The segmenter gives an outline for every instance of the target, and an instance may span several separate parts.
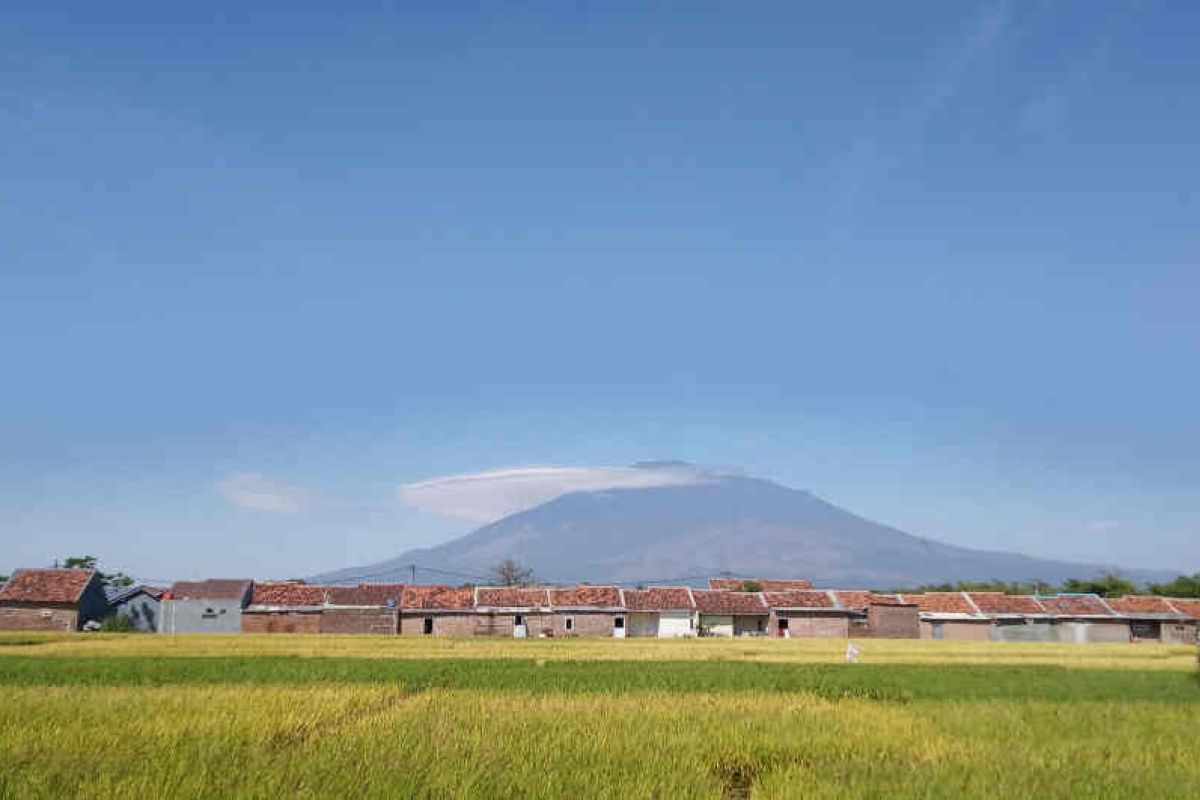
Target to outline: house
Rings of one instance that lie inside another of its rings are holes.
[[[678,638],[696,636],[695,603],[691,589],[684,587],[651,587],[646,589],[625,590],[623,594],[628,614],[628,636],[635,637]]]
[[[622,590],[614,586],[597,586],[585,585],[571,588],[549,589],[549,598],[552,617],[551,624],[553,636],[587,636],[625,638],[627,631],[627,614]]]
[[[1197,638],[1193,641],[1200,641],[1200,598],[1166,598],[1171,607],[1186,618],[1191,620],[1193,631],[1193,635]]]
[[[766,635],[770,612],[766,605],[761,592],[753,592],[710,590],[692,590],[698,619],[698,631],[700,636],[725,636]]]
[[[360,633],[369,634],[395,634],[399,633],[400,607],[405,586],[401,584],[375,583],[361,583],[356,586],[331,586],[326,589],[321,622],[321,632],[344,634]]]
[[[553,616],[550,606],[549,590],[545,588],[519,587],[476,587],[474,605],[479,624],[478,634],[517,638],[552,636],[554,632]]]
[[[145,632],[157,632],[160,621],[161,602],[166,590],[158,587],[135,585],[117,591],[108,596],[109,614],[123,617],[128,620],[133,630]]]
[[[919,610],[915,603],[905,602],[898,596],[859,590],[833,590],[832,593],[837,604],[850,612],[849,631],[851,636],[877,638],[920,638]]]
[[[401,599],[400,634],[427,635],[465,636],[476,635],[479,625],[474,613],[474,589],[432,585],[418,586],[408,585],[403,590]]]
[[[321,633],[322,615],[325,599],[326,587],[294,582],[254,582],[249,603],[244,609],[241,616],[241,632],[248,633]]]
[[[98,622],[108,615],[108,603],[100,576],[94,569],[18,569],[0,591],[0,630],[22,630],[77,631],[90,622]]]
[[[1006,594],[1002,592],[968,592],[967,596],[982,615],[991,620],[990,639],[997,641],[1056,641],[1058,632],[1054,625],[1054,619],[1041,602],[1034,596]]]
[[[764,591],[762,595],[769,612],[768,630],[770,635],[785,638],[846,638],[849,633],[851,613],[840,606],[832,592],[824,590],[794,590]]]
[[[716,578],[708,580],[709,590],[732,591],[745,591],[748,584],[757,586],[756,591],[783,591],[812,589],[811,581],[800,579],[732,578]]]
[[[1053,596],[1040,596],[1036,598],[1051,616],[1055,626],[1056,640],[1063,642],[1130,642],[1130,625],[1127,619],[1119,616],[1096,594],[1061,594]]]
[[[1162,597],[1150,596],[1125,596],[1120,598],[1108,598],[1104,601],[1112,610],[1129,621],[1131,642],[1158,642],[1178,644],[1193,644],[1197,641],[1196,620],[1175,608],[1172,603]]]
[[[936,639],[962,639],[987,640],[991,638],[992,620],[981,612],[965,592],[928,592],[914,595],[905,594],[900,596],[904,601],[916,603],[918,609],[921,629],[921,638]]]
[[[254,582],[248,579],[211,579],[203,581],[183,581],[174,583],[162,597],[159,632],[164,633],[240,633],[242,628],[242,611],[249,602]]]

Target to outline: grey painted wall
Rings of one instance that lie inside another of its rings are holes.
[[[158,630],[161,607],[161,601],[141,592],[123,601],[115,604],[111,608],[113,613],[128,618],[134,629],[139,631],[154,632]]]
[[[160,611],[159,633],[241,633],[242,600],[174,600],[163,600]]]
[[[1048,621],[1030,622],[1019,624],[994,624],[990,631],[992,640],[999,641],[1028,642],[1053,642],[1058,640],[1056,627]]]

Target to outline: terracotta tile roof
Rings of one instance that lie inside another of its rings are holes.
[[[1112,616],[1111,612],[1096,595],[1059,595],[1050,597],[1042,597],[1038,598],[1047,611],[1056,616]]]
[[[1175,610],[1179,613],[1200,620],[1200,599],[1194,598],[1170,598],[1168,601]]]
[[[744,584],[749,583],[757,584],[761,591],[783,591],[812,589],[812,581],[801,579],[771,579],[749,578],[715,578],[708,581],[710,590],[737,591],[743,591]]]
[[[0,602],[17,603],[76,603],[96,571],[88,569],[18,569],[0,591]]]
[[[204,581],[178,581],[169,588],[168,592],[174,599],[189,600],[239,600],[243,598],[251,587],[252,581],[248,579],[212,579]]]
[[[834,590],[833,593],[839,604],[845,608],[857,611],[865,611],[869,605],[907,605],[898,595],[880,594],[868,591],[854,590]]]
[[[631,610],[660,611],[685,610],[691,610],[695,607],[690,590],[684,587],[651,587],[643,590],[625,590],[624,594],[627,608]]]
[[[407,585],[404,590],[401,600],[401,609],[440,610],[464,610],[471,609],[474,604],[474,590],[470,588],[461,588],[433,585]]]
[[[550,601],[552,606],[584,608],[589,607],[603,607],[607,608],[622,607],[621,591],[618,587],[604,586],[579,586],[565,589],[554,589],[550,591]]]
[[[766,604],[772,609],[795,608],[828,609],[837,608],[833,598],[829,592],[821,590],[792,590],[790,591],[772,591],[763,593]]]
[[[922,594],[912,595],[903,595],[904,599],[917,604],[919,611],[927,613],[966,614],[976,614],[975,608],[962,592],[927,592]]]
[[[366,583],[355,586],[332,586],[327,588],[325,602],[330,605],[357,606],[399,607],[405,588],[404,584],[372,583]]]
[[[475,601],[477,606],[504,608],[537,608],[549,606],[549,591],[544,588],[498,587],[477,587]]]
[[[1119,598],[1107,598],[1106,602],[1111,609],[1116,612],[1129,615],[1141,613],[1170,615],[1177,613],[1165,599],[1155,596],[1126,596]]]
[[[254,584],[250,604],[258,606],[319,606],[324,603],[325,595],[325,586],[311,585],[293,582],[263,582]]]
[[[1038,615],[1047,613],[1045,607],[1034,597],[1027,595],[1011,595],[1000,592],[969,592],[969,596],[981,612],[987,614],[1013,614]]]
[[[768,610],[760,593],[751,593],[736,591],[704,590],[692,590],[697,610],[702,612],[724,614],[766,614]]]

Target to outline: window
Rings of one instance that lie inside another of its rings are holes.
[[[564,624],[565,630],[569,633],[574,632],[575,628],[575,622],[574,617],[568,615],[565,619]]]
[[[433,634],[434,626],[434,621],[432,617],[424,617],[422,625],[422,633],[425,635],[429,635]]]
[[[789,628],[789,618],[780,618],[778,621],[778,629],[781,631],[787,631]]]
[[[525,624],[523,615],[518,614],[514,616],[514,626],[521,627]]]
[[[614,630],[623,630],[625,626],[625,621],[624,617],[614,617]]]

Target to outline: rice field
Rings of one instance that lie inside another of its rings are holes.
[[[208,637],[0,635],[0,797],[530,797],[1180,797],[1200,797],[1200,693],[1194,648],[1156,645],[1057,645],[961,642],[861,641],[861,664],[842,664],[844,642],[819,640],[541,641],[275,636]]]

